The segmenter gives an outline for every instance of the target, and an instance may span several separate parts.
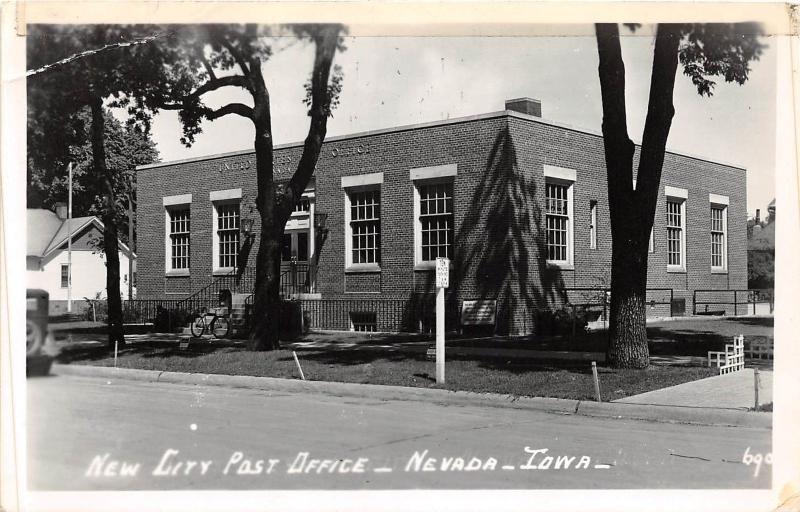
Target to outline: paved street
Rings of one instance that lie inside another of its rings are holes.
[[[709,427],[553,414],[520,409],[438,405],[424,402],[346,398],[317,394],[286,393],[64,376],[28,380],[29,485],[32,490],[310,489],[637,488],[768,488],[771,476],[768,466],[743,465],[743,453],[766,454],[771,450],[771,431],[744,427]]]

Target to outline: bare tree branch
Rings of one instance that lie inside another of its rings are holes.
[[[189,97],[198,97],[206,93],[228,86],[236,86],[247,89],[249,84],[245,76],[239,75],[232,75],[213,79],[208,81],[199,87],[194,92],[189,95]]]
[[[217,78],[212,67],[206,58],[203,52],[203,48],[200,46],[197,50],[197,55],[209,75],[210,79],[213,81],[217,80]]]
[[[249,89],[247,80],[244,76],[238,75],[232,75],[207,81],[191,93],[181,98],[178,103],[161,103],[158,107],[167,110],[180,110],[187,107],[192,103],[198,101],[200,96],[209,92],[228,86],[236,86]]]
[[[160,37],[168,35],[166,32],[156,34],[139,39],[125,42],[109,44],[97,49],[87,50],[70,56],[53,63],[26,72],[26,77],[30,77],[47,71],[55,67],[67,64],[79,59],[100,53],[108,50],[139,45],[148,43]]]
[[[205,116],[211,121],[229,114],[234,114],[253,120],[254,116],[253,109],[245,104],[237,103],[230,103],[216,110],[207,109]]]
[[[642,215],[652,218],[656,202],[666,148],[666,144],[675,110],[673,104],[673,93],[678,63],[678,55],[681,32],[680,25],[659,23],[655,43],[648,109],[643,134],[638,172],[639,182],[643,185],[637,185],[637,195],[640,202],[639,207],[644,209]]]
[[[249,76],[250,70],[245,60],[240,51],[233,46],[224,36],[218,36],[217,39],[222,46],[228,51],[237,63],[241,69],[244,75]]]

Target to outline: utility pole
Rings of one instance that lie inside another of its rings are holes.
[[[128,255],[128,300],[133,300],[133,263],[134,243],[133,226],[134,220],[133,209],[132,192],[127,192],[128,208],[128,246],[130,251]]]
[[[67,278],[68,283],[67,292],[67,307],[68,313],[72,313],[72,298],[71,263],[71,257],[72,219],[72,161],[68,165],[68,217],[67,221],[68,227],[68,267]]]

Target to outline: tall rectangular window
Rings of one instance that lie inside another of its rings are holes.
[[[218,256],[218,268],[234,268],[238,266],[238,257],[240,234],[240,206],[237,201],[236,203],[218,203],[216,206]]]
[[[684,243],[685,216],[684,213],[684,201],[680,201],[667,199],[667,246],[668,266],[679,267],[683,267],[685,250]]]
[[[281,241],[281,261],[291,261],[292,255],[292,235],[289,233],[283,233]]]
[[[61,288],[68,288],[69,286],[69,265],[67,264],[62,264],[61,267]]]
[[[420,202],[419,206],[421,237],[421,261],[435,261],[437,257],[444,257],[452,260],[453,253],[452,246],[454,238],[453,203],[453,182],[444,182],[419,185],[419,194]]]
[[[380,190],[365,190],[349,193],[350,205],[350,233],[352,242],[351,249],[351,264],[380,264],[381,256]]]
[[[590,201],[590,249],[597,249],[597,201]]]
[[[306,213],[310,211],[310,199],[307,197],[303,197],[296,203],[293,209],[293,213]]]
[[[711,268],[718,270],[726,269],[726,213],[726,207],[712,204],[710,210],[710,218],[711,224],[710,228],[711,238]]]
[[[181,208],[173,208],[169,210],[169,234],[171,249],[170,269],[174,270],[185,269],[189,270],[190,262],[190,210],[188,206]]]
[[[569,206],[569,185],[557,183],[546,183],[546,224],[547,258],[550,262],[568,263],[570,254],[569,247],[570,220],[571,210]]]

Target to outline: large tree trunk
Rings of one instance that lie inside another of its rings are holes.
[[[629,244],[616,243],[612,241],[612,263],[610,323],[609,329],[610,343],[607,352],[607,361],[611,366],[619,368],[646,368],[649,364],[649,353],[646,329],[646,295],[647,251],[634,251]]]
[[[667,140],[674,111],[672,101],[681,29],[676,25],[659,25],[655,43],[649,102],[635,191],[633,185],[633,160],[635,148],[627,133],[625,98],[625,70],[620,47],[618,26],[614,24],[597,24],[596,30],[603,111],[603,131],[612,237],[611,309],[610,314],[608,360],[613,367],[644,368],[650,364],[646,328],[646,304],[648,241],[652,227]]]
[[[326,133],[326,125],[331,106],[331,100],[328,86],[332,61],[338,44],[341,27],[336,24],[322,28],[314,38],[316,48],[311,80],[310,126],[298,167],[286,187],[277,192],[274,182],[273,156],[269,96],[260,68],[260,63],[255,61],[250,64],[250,78],[254,99],[254,121],[256,132],[255,143],[258,190],[257,206],[260,213],[261,225],[261,236],[256,262],[256,277],[254,297],[254,323],[250,335],[250,346],[252,350],[271,350],[280,348],[279,339],[279,322],[281,305],[280,290],[280,243],[283,230],[295,204],[299,201],[314,172]]]
[[[116,210],[114,180],[106,164],[106,160],[104,140],[104,116],[102,98],[96,97],[91,101],[92,118],[91,135],[92,153],[95,169],[98,179],[102,180],[104,191],[102,219],[104,225],[103,236],[103,245],[106,262],[106,279],[108,322],[108,344],[111,349],[117,341],[120,346],[125,345],[120,288],[120,271],[118,233],[116,221]]]
[[[273,157],[273,142],[271,134],[271,120],[269,96],[259,65],[251,65],[251,79],[254,83],[254,113],[257,184],[258,195],[256,201],[261,223],[260,239],[256,260],[256,273],[254,297],[253,325],[250,334],[250,348],[257,351],[274,350],[279,348],[279,331],[280,305],[279,283],[280,277],[280,243],[283,226],[280,222],[276,210]]]

